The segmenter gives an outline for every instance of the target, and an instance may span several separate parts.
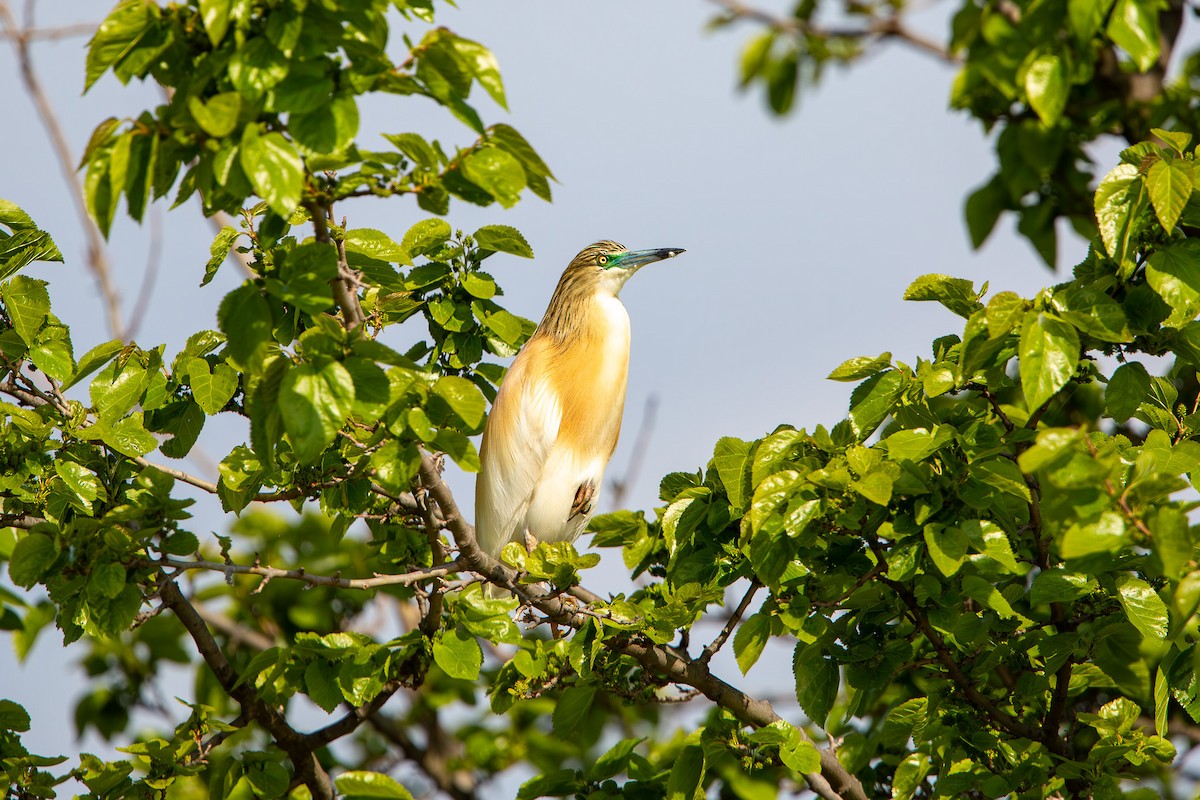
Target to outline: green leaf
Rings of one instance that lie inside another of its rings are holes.
[[[1031,625],[1032,621],[1014,610],[1009,602],[994,584],[976,575],[968,575],[963,580],[962,584],[963,592],[976,601],[995,612],[1003,619],[1015,620],[1022,625]]]
[[[1151,165],[1144,180],[1152,205],[1163,228],[1169,232],[1173,230],[1193,192],[1193,182],[1191,169],[1183,161],[1159,159]]]
[[[1094,208],[1102,239],[1108,254],[1122,264],[1128,261],[1131,255],[1130,239],[1136,211],[1140,204],[1143,188],[1137,167],[1131,164],[1120,164],[1108,173],[1097,188],[1094,199]],[[1120,0],[1127,3],[1131,0]]]
[[[1148,396],[1151,384],[1150,377],[1144,365],[1140,362],[1129,362],[1117,367],[1107,385],[1105,392],[1105,412],[1113,419],[1119,422],[1123,422],[1131,417],[1138,407]]]
[[[896,461],[923,461],[943,446],[952,440],[952,433],[944,426],[939,426],[932,432],[922,428],[896,431],[884,440],[889,458]]]
[[[351,145],[358,133],[359,117],[357,103],[352,95],[340,93],[334,95],[331,101],[324,103],[315,109],[304,113],[294,113],[290,115],[288,128],[297,143],[308,150],[321,154],[339,153]]]
[[[333,713],[341,704],[343,700],[343,694],[337,683],[337,670],[324,660],[314,660],[307,665],[304,672],[304,691],[310,699],[328,713]]]
[[[968,318],[976,311],[983,308],[970,280],[939,274],[927,274],[918,278],[909,285],[904,294],[904,299],[912,301],[937,301],[957,315]]]
[[[1126,543],[1126,531],[1123,519],[1116,512],[1104,512],[1098,522],[1085,524],[1076,523],[1067,529],[1063,535],[1061,553],[1064,559],[1084,558],[1096,554],[1118,552]]]
[[[188,97],[188,108],[196,122],[205,132],[214,137],[221,138],[230,135],[237,126],[242,107],[242,98],[239,92],[222,92],[206,99],[193,95]]]
[[[24,707],[10,700],[0,699],[0,730],[23,732],[29,731],[30,726],[30,717]]]
[[[1182,155],[1187,149],[1192,139],[1193,133],[1181,131],[1176,132],[1168,131],[1161,128],[1151,128],[1151,134],[1166,144],[1169,148],[1174,150],[1177,154]]]
[[[347,231],[344,238],[345,246],[347,251],[361,254],[370,258],[388,262],[411,266],[413,262],[409,252],[389,236],[381,231],[366,228]]]
[[[597,690],[595,683],[568,687],[561,694],[555,705],[552,717],[552,728],[555,735],[567,740],[571,735],[587,717],[591,709]]]
[[[207,360],[200,358],[192,358],[187,363],[186,369],[189,375],[194,399],[206,414],[212,415],[221,411],[233,396],[238,387],[238,373],[225,363],[218,363],[210,373]]]
[[[70,501],[88,513],[92,513],[92,502],[100,498],[104,493],[104,489],[95,473],[91,470],[75,462],[63,460],[54,463],[54,469],[72,495]]]
[[[643,739],[626,738],[621,740],[598,758],[595,763],[588,772],[588,779],[594,782],[601,782],[617,775],[624,771],[629,763],[631,755],[636,747]]]
[[[744,621],[738,626],[734,635],[733,648],[738,667],[745,675],[758,659],[770,637],[771,629],[771,622],[770,617],[762,613],[755,613]]]
[[[122,350],[124,346],[123,342],[117,338],[95,346],[81,357],[71,378],[60,387],[65,390],[76,384],[83,378],[102,367]]]
[[[507,151],[496,147],[486,146],[474,151],[464,158],[461,164],[462,175],[468,180],[483,189],[500,203],[505,209],[511,207],[518,202],[521,190],[526,187],[526,178],[524,170],[519,161]]]
[[[289,217],[299,204],[304,184],[304,166],[293,145],[277,132],[261,133],[258,125],[252,124],[244,128],[239,151],[241,165],[256,193],[267,202],[273,211],[284,218]]]
[[[88,46],[84,92],[86,93],[106,70],[116,65],[132,51],[146,34],[158,10],[157,5],[146,3],[142,0],[121,0],[101,23]]]
[[[849,415],[850,426],[858,440],[862,441],[874,431],[892,411],[906,384],[905,376],[898,370],[890,370],[871,377],[858,386],[852,393]]]
[[[75,373],[75,366],[69,333],[66,327],[59,324],[47,324],[38,334],[29,351],[29,356],[34,365],[52,378],[61,383],[65,383]]]
[[[199,0],[199,6],[205,30],[214,49],[219,45],[224,36],[229,24],[231,8],[233,0]]]
[[[836,700],[840,681],[838,664],[825,656],[820,647],[798,642],[793,659],[793,670],[795,678],[797,699],[801,707],[812,722],[820,727],[825,727],[827,718]]]
[[[88,583],[88,591],[99,597],[110,599],[116,598],[125,588],[127,578],[125,568],[119,564],[112,562],[107,562],[94,567]]]
[[[564,768],[545,774],[535,776],[521,785],[517,795],[517,800],[532,800],[543,797],[555,797],[573,795],[578,790],[582,788],[582,783],[575,769]]]
[[[1020,322],[1028,305],[1026,301],[1018,295],[1012,292],[999,292],[989,300],[985,312],[989,338],[995,339],[1011,332]]]
[[[60,550],[55,538],[37,533],[30,533],[16,543],[9,558],[8,573],[10,580],[19,587],[31,588],[42,579],[58,557]]]
[[[1040,408],[1065,386],[1073,375],[1080,358],[1080,343],[1078,335],[1074,327],[1047,312],[1032,312],[1027,315],[1022,328],[1019,350],[1019,371],[1028,409],[1031,413]]]
[[[204,276],[200,285],[205,286],[214,278],[219,268],[229,255],[233,245],[241,234],[235,229],[229,226],[223,226],[210,246],[210,258],[206,265]]]
[[[692,744],[684,747],[673,762],[667,782],[666,793],[666,800],[700,800],[704,799],[703,781],[705,770],[705,755],[702,747]]]
[[[374,771],[343,771],[334,781],[339,796],[347,800],[358,798],[390,798],[394,800],[413,800],[412,794],[401,784],[389,776]]]
[[[937,524],[925,525],[923,536],[931,557],[938,570],[946,577],[951,577],[958,571],[965,557],[968,543],[966,534],[958,527],[947,527]]]
[[[1129,54],[1141,72],[1147,72],[1157,62],[1160,52],[1160,36],[1158,22],[1158,4],[1153,0],[1117,0],[1107,27],[1107,33],[1114,42]]]
[[[968,196],[964,209],[966,221],[973,248],[978,250],[991,234],[1000,215],[1010,204],[1007,190],[1003,182],[997,176],[978,188]]]
[[[50,301],[47,289],[47,282],[18,275],[0,287],[0,293],[15,331],[30,348],[36,343],[37,337],[50,311]]]
[[[497,61],[491,51],[480,43],[457,37],[451,41],[462,62],[468,65],[475,79],[499,106],[507,110],[507,103]]]
[[[486,225],[476,230],[472,235],[480,249],[493,252],[503,252],[526,258],[534,258],[534,252],[522,234],[514,227],[503,225]]]
[[[313,463],[334,441],[350,413],[355,395],[352,377],[340,362],[330,361],[320,368],[309,364],[303,364],[290,368],[283,378],[279,390],[279,407],[284,427],[298,459],[303,463]]]
[[[1118,593],[1118,599],[1129,620],[1145,638],[1155,641],[1164,640],[1168,630],[1169,614],[1164,602],[1149,584],[1142,580],[1128,575],[1123,575],[1117,578],[1116,585]]]
[[[766,477],[755,489],[749,513],[751,531],[757,534],[768,519],[790,496],[803,481],[801,474],[795,470],[783,470]]]
[[[750,451],[750,443],[733,437],[723,437],[717,442],[712,463],[725,489],[730,505],[740,512],[745,510],[747,500],[750,493],[750,486],[746,469]]]
[[[482,651],[475,637],[457,627],[444,631],[442,636],[433,642],[433,654],[435,662],[449,677],[472,681],[477,680],[482,664]]]
[[[1086,574],[1067,571],[1063,569],[1054,569],[1039,573],[1033,582],[1030,592],[1030,603],[1035,606],[1054,602],[1070,602],[1089,595],[1099,587],[1097,581]]]
[[[402,133],[398,134],[384,134],[384,138],[390,142],[402,153],[406,156],[417,166],[426,170],[431,170],[437,168],[439,164],[437,153],[421,135],[414,133]]]
[[[1055,293],[1053,299],[1053,305],[1061,318],[1084,333],[1106,342],[1128,342],[1132,337],[1127,326],[1125,314],[1120,305],[1108,295],[1093,288],[1080,286],[1070,286]]]
[[[261,367],[262,351],[272,340],[272,318],[270,306],[257,287],[248,283],[224,296],[218,310],[218,323],[227,340],[225,354],[242,372],[257,372]]]
[[[1187,239],[1157,250],[1148,257],[1145,267],[1146,281],[1171,309],[1171,313],[1163,323],[1170,327],[1179,327],[1195,319],[1200,310],[1200,240]]]
[[[1030,105],[1045,125],[1054,126],[1058,121],[1066,105],[1069,87],[1065,68],[1060,57],[1056,55],[1044,54],[1033,61],[1025,72],[1024,87]]]
[[[485,418],[487,401],[477,386],[469,380],[456,376],[442,376],[433,387],[433,394],[443,399],[464,424],[472,431],[477,430],[481,427]]]
[[[845,361],[831,372],[826,378],[830,380],[847,382],[860,380],[871,376],[891,366],[892,354],[889,352],[885,352],[876,357],[860,356]]]
[[[413,225],[405,234],[401,243],[401,247],[413,256],[425,255],[439,248],[449,240],[452,232],[450,225],[445,220],[437,218],[429,218]]]
[[[890,475],[880,469],[864,475],[850,484],[853,489],[868,500],[879,505],[885,506],[889,504],[892,496],[894,481]]]
[[[144,426],[142,412],[138,412],[110,424],[99,421],[83,434],[91,440],[93,433],[111,448],[131,458],[137,458],[155,449],[158,445],[158,441]]]

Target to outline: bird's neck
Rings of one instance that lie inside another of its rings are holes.
[[[534,335],[547,337],[560,347],[571,346],[580,340],[597,336],[605,336],[613,315],[618,311],[627,328],[628,320],[623,307],[616,295],[593,280],[583,280],[570,274],[564,274]]]

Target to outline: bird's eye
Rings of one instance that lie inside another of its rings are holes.
[[[600,254],[597,260],[599,265],[603,265],[607,264],[608,260],[608,255]]]

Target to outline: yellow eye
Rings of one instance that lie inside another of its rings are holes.
[[[597,260],[599,265],[603,265],[607,264],[608,260],[608,256],[603,254],[599,255]]]

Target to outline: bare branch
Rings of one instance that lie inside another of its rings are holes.
[[[17,56],[25,89],[37,109],[41,121],[48,135],[81,225],[88,239],[88,262],[104,300],[109,331],[113,337],[125,338],[120,307],[120,297],[112,280],[104,239],[88,212],[81,184],[75,170],[76,161],[61,125],[35,71],[29,46],[31,38],[28,29],[19,28],[7,0],[0,0],[0,27],[11,43]]]
[[[825,38],[852,39],[874,41],[897,40],[939,60],[951,64],[961,63],[961,59],[939,43],[913,31],[905,26],[898,15],[869,21],[865,27],[841,29],[820,27],[806,20],[793,17],[785,17],[745,5],[737,0],[712,0],[724,10],[726,17],[731,20],[744,19],[766,25],[782,33],[796,37],[809,36]]]
[[[163,222],[161,212],[156,208],[151,212],[149,229],[150,235],[146,267],[143,276],[142,285],[130,315],[129,325],[125,333],[125,338],[134,339],[144,319],[154,289],[161,264],[163,233]]]
[[[98,29],[98,23],[80,23],[48,28],[42,28],[26,27],[19,31],[6,30],[0,31],[0,39],[12,41],[23,40],[28,43],[39,41],[53,41],[80,36],[91,36]]]
[[[698,659],[705,664],[724,646],[734,629],[749,607],[755,595],[762,586],[757,580],[752,580],[750,586],[737,607],[730,616],[724,627],[718,635],[709,645],[705,647]]]
[[[406,573],[393,575],[376,573],[374,577],[350,579],[337,576],[326,576],[311,574],[303,569],[289,570],[273,568],[268,566],[253,566],[198,560],[188,560],[165,557],[146,562],[179,570],[202,570],[220,572],[229,577],[236,575],[250,575],[263,577],[268,580],[279,579],[295,580],[312,585],[357,590],[397,585],[405,586],[458,573],[465,569],[458,559],[435,566],[417,569]]]
[[[331,282],[334,300],[342,311],[345,328],[352,331],[366,320],[361,307],[355,286],[357,282],[348,266],[343,242],[337,242],[337,247],[339,276]],[[327,215],[328,211],[315,203],[307,206],[314,228],[315,239],[319,242],[333,245],[334,243],[329,231]]]
[[[642,417],[630,456],[629,463],[623,476],[611,480],[612,491],[609,504],[612,509],[624,508],[626,495],[635,482],[646,454],[655,424],[658,401],[657,395],[649,395],[646,400]]]
[[[518,583],[519,574],[515,570],[493,558],[479,547],[473,527],[462,517],[453,494],[442,478],[435,457],[421,451],[420,481],[441,508],[460,552],[459,561],[495,584],[513,592],[558,624],[578,627],[589,617],[580,611],[574,600],[567,601],[545,589]],[[693,687],[747,725],[762,727],[781,720],[768,703],[751,697],[712,674],[708,664],[697,659],[688,659],[674,650],[641,639],[609,638],[603,641],[609,649],[631,656],[669,682]],[[826,800],[868,800],[860,781],[840,763],[832,750],[818,748],[821,756],[821,772],[805,775],[811,789]],[[591,603],[601,598],[576,586],[570,593]]]
[[[292,761],[297,780],[306,785],[317,800],[334,800],[336,796],[331,779],[302,735],[290,726],[281,711],[258,697],[251,683],[238,683],[235,671],[215,640],[201,616],[184,596],[175,582],[164,575],[161,593],[163,603],[173,611],[193,640],[198,650],[226,693],[238,702],[246,719],[261,722]]]
[[[445,749],[428,746],[422,747],[416,744],[408,734],[406,727],[380,714],[375,714],[367,720],[385,738],[398,747],[407,759],[415,764],[440,790],[456,800],[475,800],[478,782],[468,770],[450,768]],[[429,735],[431,741],[437,741],[437,735]],[[437,724],[435,716],[433,724]]]

